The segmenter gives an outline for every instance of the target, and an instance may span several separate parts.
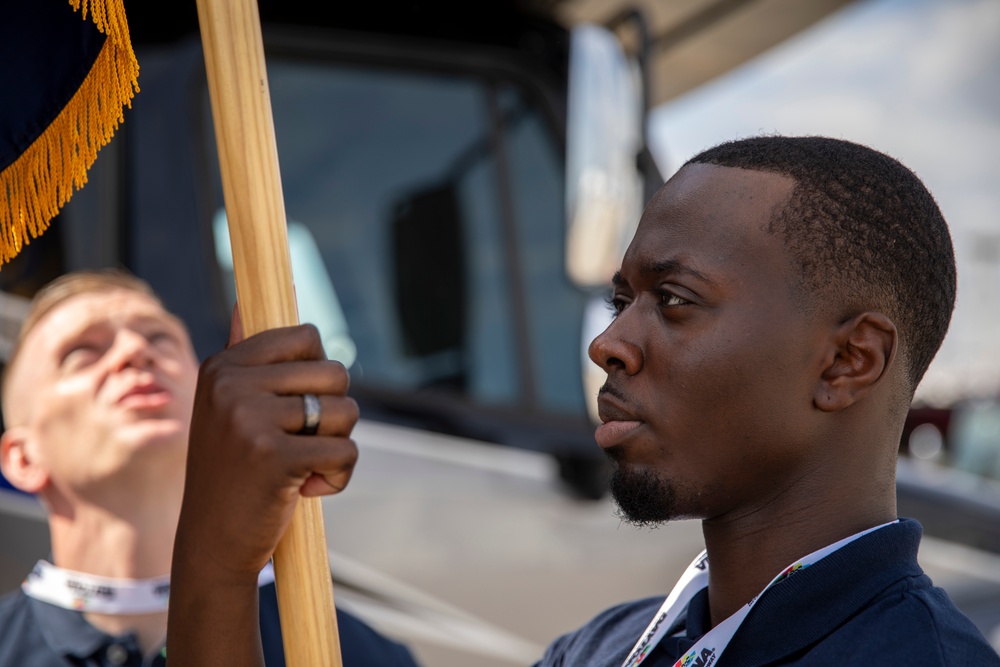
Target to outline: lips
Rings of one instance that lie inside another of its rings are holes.
[[[169,403],[172,398],[172,394],[166,389],[155,383],[149,383],[136,385],[131,388],[121,395],[117,401],[118,404],[124,407],[136,409],[148,409],[161,407]]]
[[[633,420],[627,421],[612,421],[606,422],[597,427],[595,431],[595,439],[601,448],[608,448],[622,444],[633,432],[642,426],[642,422]]]
[[[642,421],[621,406],[611,397],[620,393],[606,386],[602,390],[598,399],[598,413],[603,423],[595,429],[595,439],[602,448],[614,447],[621,444],[643,425]]]

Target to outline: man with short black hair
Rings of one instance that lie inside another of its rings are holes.
[[[37,293],[11,356],[3,381],[3,408],[7,429],[0,438],[0,464],[6,477],[21,490],[37,495],[48,511],[53,562],[40,561],[19,591],[0,600],[0,665],[46,667],[69,665],[156,665],[164,662],[171,556],[184,485],[186,454],[198,366],[184,323],[168,312],[145,282],[125,272],[111,270],[67,274]],[[290,401],[291,421],[302,420],[302,398],[276,396],[267,382],[303,383],[297,359],[315,359],[311,392],[328,402],[341,402],[353,414],[343,394],[346,372],[334,362],[324,362],[315,329],[307,326],[274,333],[274,343],[285,352],[276,356],[270,368],[245,369],[244,383],[258,386],[258,401]],[[413,667],[414,662],[405,647],[385,639],[353,616],[337,612],[347,667]],[[273,577],[264,567],[253,589],[260,599],[259,623],[265,638],[263,652],[270,667],[284,664]],[[247,431],[236,428],[216,434],[214,446],[224,446],[230,438],[248,438]],[[351,469],[341,459],[334,467],[340,487]],[[280,417],[274,410],[263,410],[264,423],[248,426],[261,429]],[[350,447],[345,447],[348,463],[353,464]]]
[[[671,593],[611,608],[574,633],[557,638],[537,665],[544,667],[819,665],[1000,665],[999,658],[976,628],[922,572],[916,561],[921,526],[896,514],[895,471],[898,444],[913,392],[945,335],[955,299],[955,267],[949,232],[933,198],[918,178],[898,161],[864,146],[830,138],[765,136],[722,144],[691,158],[648,204],[614,281],[615,320],[591,344],[590,355],[609,375],[600,391],[597,441],[616,465],[611,486],[623,517],[641,525],[694,517],[702,520],[706,551],[695,559]],[[252,567],[266,560],[281,531],[238,549],[213,538],[201,509],[239,491],[200,484],[187,487],[173,566],[179,588],[172,612],[171,652],[186,665],[253,665],[253,655],[219,651],[207,629],[242,641],[254,634],[254,626],[224,613],[250,599]],[[209,423],[195,421],[190,466],[208,479],[221,462],[210,456]],[[278,525],[291,500],[257,507]],[[217,394],[218,377],[201,377],[205,400]],[[193,556],[200,551],[214,555],[209,565]],[[220,369],[233,362],[221,356]]]
[[[925,576],[916,562],[921,526],[896,515],[895,464],[904,421],[913,393],[946,333],[955,299],[955,268],[948,228],[932,196],[912,172],[891,157],[860,145],[827,138],[760,137],[722,144],[693,157],[649,204],[614,282],[615,321],[590,345],[591,358],[609,373],[600,393],[597,441],[616,464],[610,488],[625,519],[650,525],[681,518],[701,518],[706,546],[666,601],[660,596],[612,608],[553,644],[539,665],[722,665],[998,665],[1000,660],[979,632]]]

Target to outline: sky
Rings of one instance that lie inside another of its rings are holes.
[[[951,228],[959,275],[958,301],[947,338],[916,394],[917,403],[942,406],[963,397],[993,395],[1000,392],[1000,87],[1000,0],[860,0],[730,73],[653,111],[649,128],[651,148],[666,176],[696,152],[724,140],[764,133],[819,134],[861,142],[896,157],[921,177],[937,200]]]

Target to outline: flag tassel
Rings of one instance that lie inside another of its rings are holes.
[[[42,133],[0,176],[0,191],[6,205],[0,206],[0,266],[14,258],[30,240],[42,234],[73,192],[87,183],[87,171],[96,159],[98,151],[109,142],[123,118],[123,106],[129,106],[138,88],[138,64],[131,44],[122,0],[69,0],[69,4],[80,13],[83,20],[90,19],[107,38],[88,75],[70,101]]]

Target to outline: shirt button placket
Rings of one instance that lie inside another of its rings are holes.
[[[106,650],[106,658],[108,663],[116,667],[124,666],[129,662],[129,653],[128,649],[120,644],[115,643],[108,646]]]

